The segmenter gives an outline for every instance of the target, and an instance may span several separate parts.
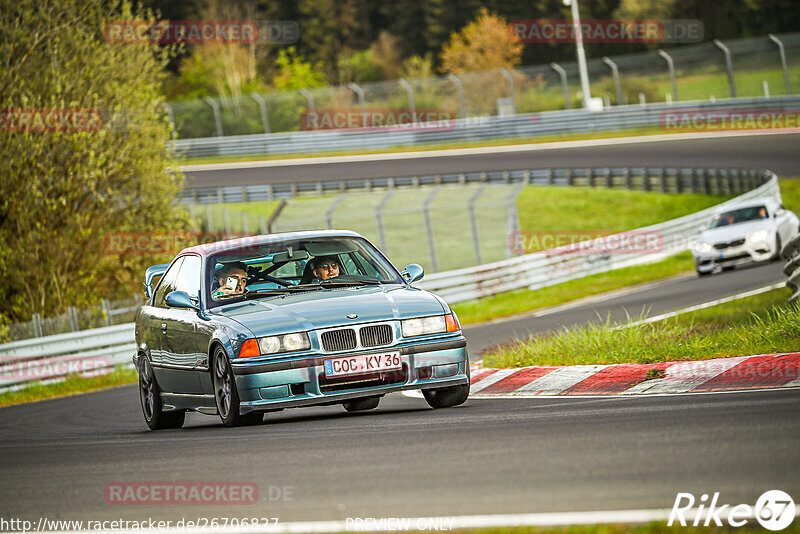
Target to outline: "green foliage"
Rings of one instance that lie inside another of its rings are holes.
[[[284,91],[305,88],[317,87],[326,85],[326,81],[320,63],[313,64],[297,53],[295,47],[288,47],[290,48],[280,50],[276,60],[277,72],[273,78],[272,83],[276,89]]]
[[[183,216],[172,203],[182,184],[182,174],[172,168],[173,154],[166,147],[171,135],[160,92],[164,69],[169,52],[149,43],[120,45],[103,39],[105,21],[141,19],[147,15],[124,2],[112,10],[103,0],[19,0],[0,9],[0,61],[4,66],[0,82],[0,109],[97,109],[103,118],[98,128],[78,129],[0,131],[0,278],[0,312],[13,321],[28,319],[32,311],[47,315],[63,311],[69,305],[83,305],[104,298],[138,295],[143,267],[157,258],[141,256],[111,256],[105,253],[104,239],[110,231],[149,232],[182,228]]]
[[[371,49],[361,51],[345,52],[339,56],[338,61],[339,84],[367,82],[376,81],[382,78],[382,73],[380,68],[375,59],[375,52]]]

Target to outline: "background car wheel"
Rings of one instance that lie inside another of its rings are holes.
[[[428,404],[433,408],[446,408],[456,406],[464,403],[467,399],[469,394],[470,385],[464,385],[454,386],[443,388],[423,390],[422,392]]]
[[[781,259],[781,253],[782,245],[781,240],[779,235],[776,235],[776,248],[775,252],[771,258],[771,261],[777,261]]]
[[[173,428],[179,428],[183,426],[185,419],[185,411],[164,412],[160,396],[160,390],[151,366],[146,358],[142,356],[139,368],[139,384],[140,398],[144,417],[147,424],[151,430],[155,430]]]
[[[240,401],[233,374],[227,354],[223,348],[218,346],[214,353],[212,375],[212,380],[218,412],[223,425],[229,427],[259,424],[263,419],[263,413],[252,413],[243,415],[239,414]]]
[[[702,271],[698,270],[696,271],[698,276],[701,277],[710,275],[713,272],[711,271]]]
[[[380,397],[371,397],[359,399],[343,403],[344,409],[348,412],[354,412],[370,410],[378,407],[380,401]]]
[[[730,271],[735,269],[735,267],[734,265],[731,265],[727,266],[723,266],[722,269],[724,271]]]

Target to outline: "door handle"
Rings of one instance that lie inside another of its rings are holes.
[[[167,328],[167,324],[165,323],[161,323],[161,325],[162,333],[166,333]]]

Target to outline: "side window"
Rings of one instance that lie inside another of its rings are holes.
[[[191,298],[199,298],[201,275],[201,261],[199,257],[191,255],[184,258],[183,263],[178,272],[174,284],[174,290],[186,292]]]
[[[340,270],[341,274],[361,274],[354,261],[353,262],[352,254],[343,254],[339,256],[341,265],[340,264],[341,269]]]
[[[156,291],[154,299],[154,306],[161,307],[166,307],[165,300],[167,294],[174,290],[176,277],[177,279],[178,272],[185,258],[179,258],[168,270],[163,277]]]

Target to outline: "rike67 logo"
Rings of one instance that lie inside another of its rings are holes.
[[[698,501],[692,493],[678,493],[669,517],[668,526],[672,526],[676,520],[681,526],[712,526],[722,527],[725,521],[732,527],[742,527],[754,518],[762,528],[772,531],[779,531],[788,527],[794,519],[796,514],[796,506],[791,496],[780,490],[769,490],[762,494],[757,500],[754,506],[747,504],[739,504],[734,506],[719,503],[719,492],[715,492],[710,500],[708,494],[703,494]]]

